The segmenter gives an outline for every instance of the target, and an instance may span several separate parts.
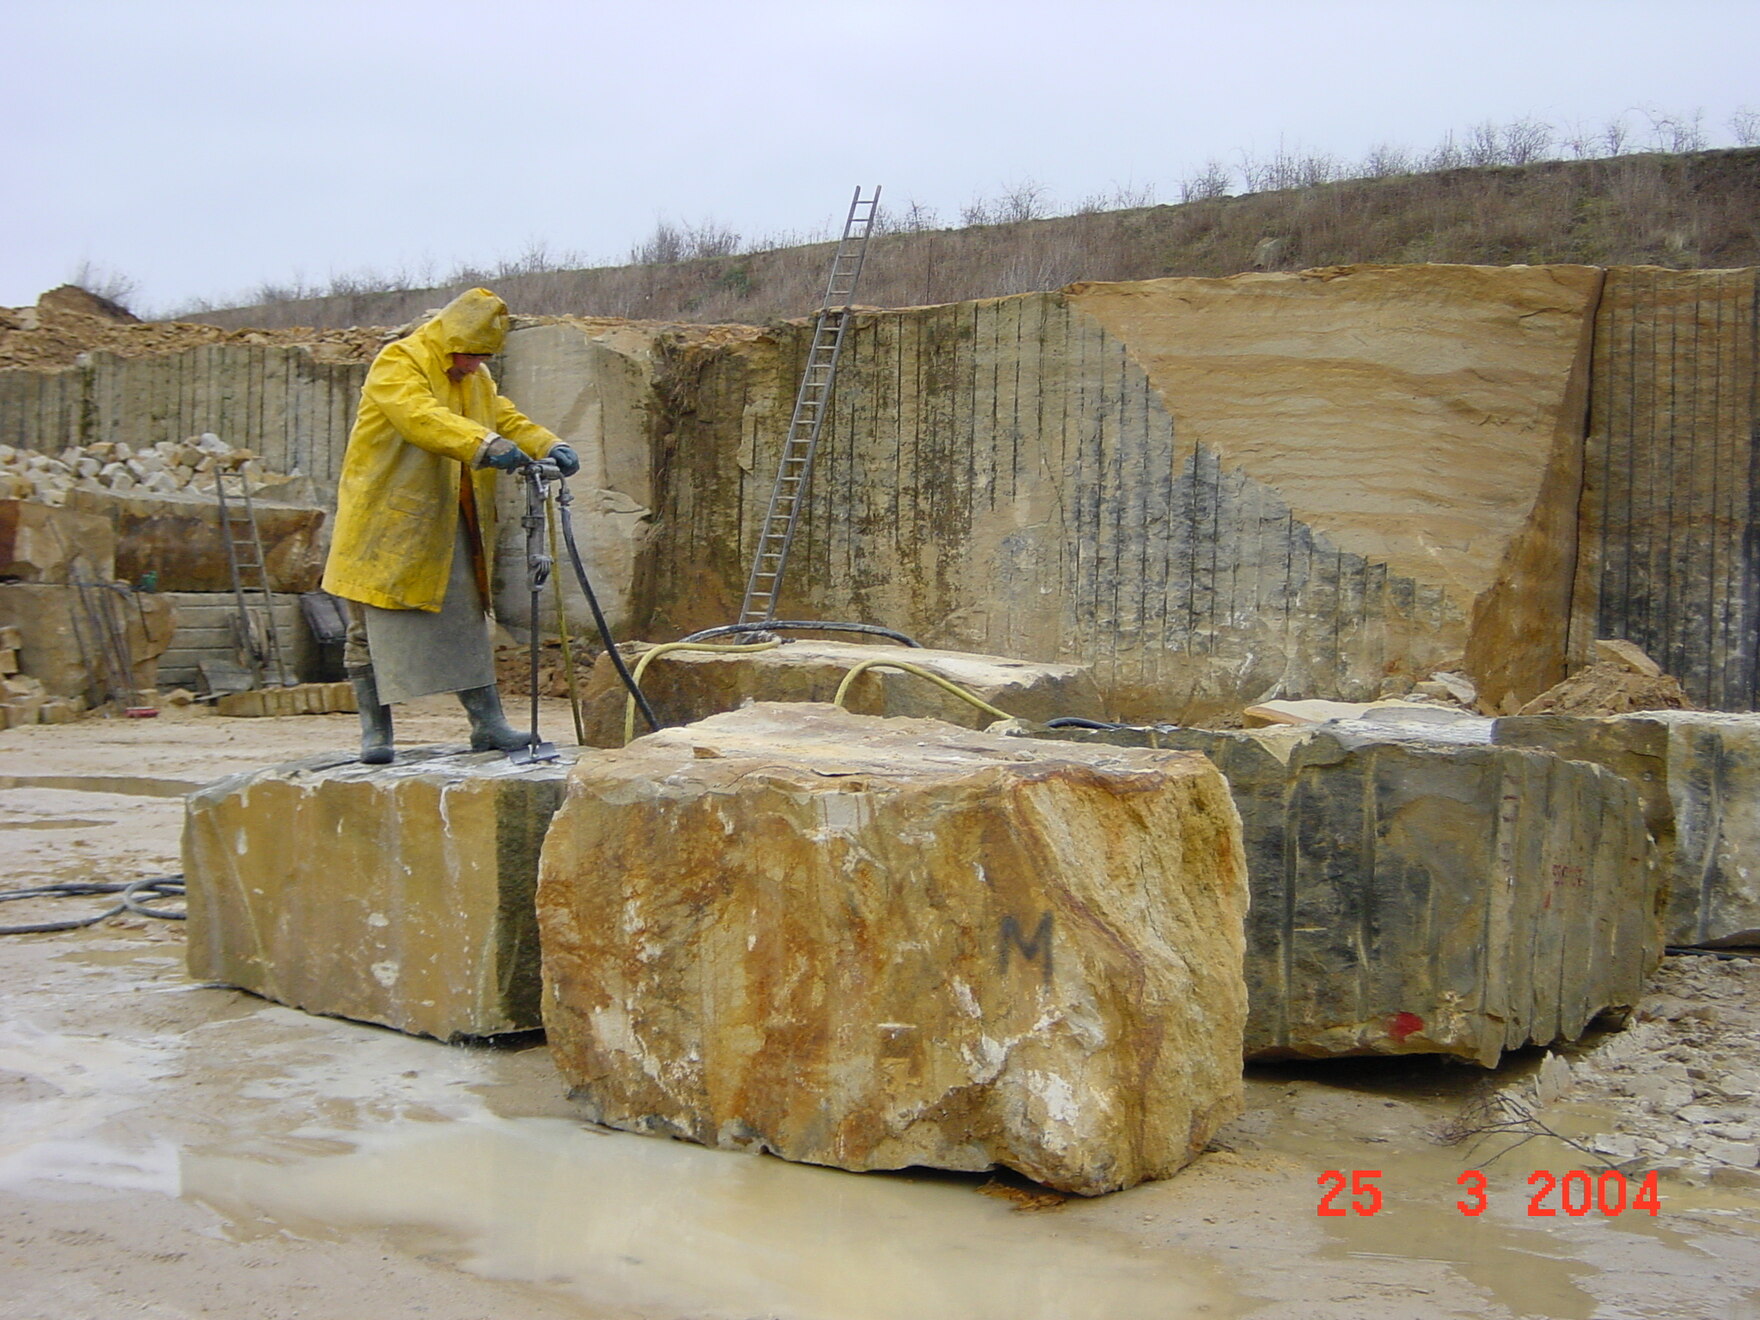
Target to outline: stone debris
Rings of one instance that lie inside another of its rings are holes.
[[[1196,1155],[1241,1102],[1241,923],[1246,894],[1236,814],[1215,768],[1189,753],[1083,747],[996,737],[925,719],[877,719],[818,704],[761,703],[580,758],[544,849],[538,897],[545,971],[544,1020],[555,1061],[590,1118],[609,1126],[855,1170],[924,1166],[967,1171],[1004,1165],[1057,1190],[1092,1195],[1171,1175]]]
[[[1615,664],[1647,678],[1656,678],[1662,675],[1662,667],[1635,644],[1621,639],[1597,639],[1591,644],[1596,663]]]
[[[1521,706],[1516,713],[1523,716],[1550,714],[1583,715],[1612,715],[1641,711],[1691,708],[1692,704],[1676,679],[1664,673],[1646,674],[1623,659],[1618,661],[1598,660]]]
[[[1545,1104],[1602,1116],[1607,1106],[1618,1110],[1611,1127],[1584,1138],[1588,1148],[1630,1169],[1659,1171],[1692,1182],[1760,1190],[1760,1031],[1760,959],[1688,955],[1665,959],[1626,1029],[1560,1052],[1547,1068],[1563,1072],[1537,1097]]]
[[[304,683],[289,687],[271,687],[224,694],[214,703],[217,715],[233,717],[253,717],[310,714],[358,713],[358,706],[352,684],[348,682]]]
[[[252,450],[232,446],[210,432],[179,442],[166,441],[136,449],[121,440],[66,447],[54,454],[0,444],[0,499],[28,500],[50,505],[67,504],[71,492],[166,495],[184,494],[214,496],[217,471],[242,468],[258,459]],[[277,498],[291,485],[305,494],[298,472],[286,476],[251,470],[248,483],[253,497]]]
[[[445,1039],[494,1035],[537,1027],[539,979],[534,890],[540,844],[562,795],[570,757],[528,768],[499,755],[443,748],[399,749],[397,762],[385,767],[360,766],[350,752],[220,779],[187,798],[182,858],[188,893],[188,966],[197,980],[223,982],[291,1006]]]
[[[332,362],[368,362],[392,332],[373,327],[334,329],[228,330],[205,324],[177,322],[144,322],[72,285],[45,294],[33,308],[0,309],[0,368],[63,369],[82,365],[82,356],[92,352],[108,352],[124,358],[174,353],[207,345],[277,344],[306,346],[316,360]]]

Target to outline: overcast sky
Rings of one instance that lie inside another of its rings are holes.
[[[1750,0],[1394,0],[1068,0],[690,0],[601,2],[406,0],[0,0],[0,109],[10,133],[0,191],[0,305],[25,305],[88,263],[136,282],[135,305],[152,311],[244,292],[265,281],[320,283],[359,270],[447,273],[458,262],[493,263],[538,242],[603,263],[620,260],[657,222],[715,220],[748,236],[839,225],[854,185],[883,184],[888,203],[919,202],[955,224],[962,205],[1032,179],[1066,204],[1119,185],[1152,186],[1164,202],[1206,161],[1289,148],[1359,158],[1380,141],[1430,149],[1448,130],[1533,117],[1565,130],[1621,118],[1646,141],[1652,114],[1702,115],[1710,145],[1731,145],[1730,115],[1760,109],[1760,5]]]

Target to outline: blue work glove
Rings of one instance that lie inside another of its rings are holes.
[[[527,455],[509,440],[491,432],[487,445],[476,466],[508,471],[524,466],[531,461]]]
[[[580,459],[574,450],[566,444],[557,444],[547,453],[546,458],[556,464],[562,478],[570,478],[580,470]]]

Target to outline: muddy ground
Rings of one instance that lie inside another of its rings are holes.
[[[1249,1068],[1246,1114],[1178,1178],[1092,1201],[1068,1201],[1001,1180],[922,1173],[856,1175],[593,1129],[577,1120],[535,1036],[492,1048],[451,1046],[294,1011],[186,977],[179,923],[128,916],[77,932],[5,937],[0,953],[0,1317],[243,1317],[341,1320],[614,1317],[839,1320],[944,1317],[1300,1317],[1304,1320],[1453,1317],[1760,1317],[1760,1172],[1742,1166],[1760,1135],[1760,963],[1671,958],[1633,1025],[1552,1056],[1529,1052],[1494,1073],[1422,1059]],[[91,721],[0,732],[0,886],[178,871],[181,791],[222,774],[350,745],[353,717],[230,720],[188,713],[152,721]],[[399,720],[407,742],[457,741],[464,724],[445,699],[428,699]],[[1331,1169],[1381,1193],[1375,1214],[1318,1215]],[[64,914],[94,899],[0,903],[7,924]],[[1586,1192],[1618,1193],[1606,1161],[1623,1162],[1629,1203],[1617,1216],[1581,1206]],[[1495,1120],[1516,1130],[1463,1145],[1439,1144],[1440,1133]],[[1468,1217],[1463,1173],[1484,1168],[1486,1209]],[[1660,1169],[1656,1214],[1631,1207],[1650,1169]],[[1533,1119],[1487,1104],[1497,1093],[1535,1105]],[[1529,1212],[1536,1170],[1561,1183]],[[560,703],[551,703],[546,731],[568,727]]]

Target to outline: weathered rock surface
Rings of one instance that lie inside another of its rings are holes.
[[[521,410],[556,433],[580,455],[583,468],[570,483],[575,536],[601,606],[617,636],[641,635],[652,607],[649,549],[657,483],[654,438],[666,429],[666,401],[656,387],[664,359],[694,341],[757,332],[739,327],[661,327],[615,320],[583,318],[516,329],[508,336],[498,379],[502,392],[519,403]],[[523,492],[511,481],[500,483],[497,618],[521,632],[529,625],[530,599],[524,580]],[[593,636],[592,614],[561,551],[557,568],[566,610],[577,635]],[[547,589],[544,599],[545,629],[554,637],[553,600]]]
[[[802,639],[785,641],[774,649],[739,653],[674,650],[657,657],[642,674],[643,693],[666,724],[690,723],[758,701],[831,703],[849,672],[867,661],[883,662],[857,676],[845,698],[845,708],[857,714],[931,718],[970,728],[985,728],[998,718],[922,677],[887,665],[914,665],[959,685],[987,704],[1012,716],[1042,721],[1061,716],[1103,719],[1103,702],[1090,670],[1076,665],[1040,664],[1000,657],[885,644],[867,645]],[[588,744],[603,747],[623,746],[628,695],[609,657],[601,654],[584,686]],[[625,660],[632,668],[640,660],[640,650],[628,647]],[[638,712],[633,732],[648,731]]]
[[[1494,706],[1509,694],[1528,697],[1563,677],[1593,316],[1604,272],[1585,266],[1486,267],[1440,265],[1335,267],[1307,272],[1074,286],[1072,302],[1124,342],[1163,396],[1181,434],[1279,493],[1297,517],[1341,550],[1446,594],[1467,626],[1456,639],[1479,690]]]
[[[66,507],[105,518],[114,529],[116,575],[134,583],[150,572],[157,572],[160,591],[229,592],[232,587],[228,557],[215,498],[196,495],[122,495],[106,492],[73,491]],[[323,509],[255,500],[253,504],[268,577],[274,592],[300,592],[316,589],[321,575],[325,547],[322,537],[326,515]]]
[[[109,521],[101,517],[27,500],[0,499],[0,578],[39,583],[64,583],[76,575],[93,582],[109,582],[115,578],[115,536]]]
[[[1023,742],[919,720],[876,720],[820,705],[760,704],[581,759],[545,845],[538,898],[545,966],[544,1021],[558,1066],[590,1116],[612,1126],[858,1170],[922,1165],[971,1171],[1002,1164],[1062,1190],[1092,1195],[1176,1172],[1240,1104],[1242,862],[1237,818],[1220,775],[1191,755]]]
[[[157,687],[157,659],[167,649],[175,627],[175,611],[167,598],[149,593],[124,593],[107,585],[85,589],[57,583],[0,583],[0,626],[16,627],[20,640],[17,657],[23,672],[40,680],[49,694],[61,697],[85,697],[94,707],[110,699],[113,676],[120,680],[112,636],[123,641],[132,669],[126,681],[137,692]]]
[[[1669,943],[1687,945],[1711,943],[1760,944],[1760,775],[1760,716],[1660,709],[1640,714],[1592,718],[1549,715],[1498,720],[1494,736],[1499,743],[1546,748],[1555,754],[1603,765],[1628,779],[1640,794],[1650,832],[1657,842],[1668,895],[1665,928]]]
[[[1227,777],[1241,813],[1253,897],[1247,925],[1248,1053],[1257,1056],[1447,1053],[1493,1066],[1504,1049],[1576,1038],[1603,1008],[1634,1005],[1661,955],[1659,874],[1635,787],[1601,767],[1483,741],[1490,730],[1440,726],[1406,731],[1353,722],[1242,733],[1171,728],[1035,734],[1114,744],[1188,748],[1206,752]]]
[[[1572,625],[1573,663],[1587,661],[1594,638],[1622,638],[1636,644],[1680,682],[1694,705],[1744,711],[1756,705],[1756,665],[1760,650],[1760,592],[1754,588],[1757,521],[1750,475],[1756,460],[1756,380],[1760,378],[1760,271],[1610,268],[1597,312]]]
[[[334,758],[299,762],[220,780],[188,796],[183,850],[188,899],[188,967],[196,979],[224,982],[294,1007],[450,1040],[524,1030],[539,1026],[539,967],[533,896],[540,844],[564,790],[568,759],[524,769],[495,754],[430,748],[400,751],[392,766],[370,767]]]
[[[1374,699],[1390,676],[1417,679],[1460,657],[1490,710],[1563,678],[1591,323],[1602,272],[1584,267],[1405,266],[1072,286],[1067,291],[866,315],[853,321],[814,473],[810,529],[790,559],[786,612],[887,622],[933,646],[1092,666],[1108,704],[1121,718],[1194,722],[1277,696]],[[656,535],[654,636],[721,623],[734,615],[808,333],[781,330],[692,361],[676,382],[683,409],[668,444]]]

